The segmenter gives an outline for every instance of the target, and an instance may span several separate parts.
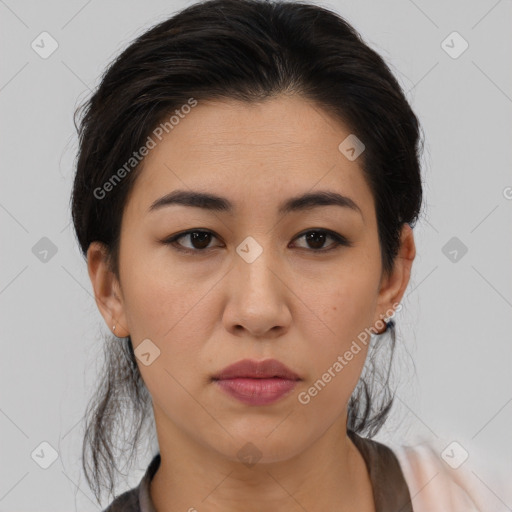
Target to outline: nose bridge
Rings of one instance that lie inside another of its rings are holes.
[[[279,271],[279,265],[277,261],[275,249],[271,247],[272,236],[267,233],[266,235],[256,235],[258,239],[252,236],[248,236],[237,246],[236,251],[237,257],[235,261],[237,278],[243,289],[245,286],[244,294],[263,296],[272,295],[276,294],[276,277],[275,273]],[[265,298],[269,300],[270,296]]]
[[[286,304],[286,297],[285,286],[278,277],[281,266],[275,250],[270,247],[272,236],[267,235],[247,236],[236,248],[236,252],[233,271],[231,275],[230,295],[225,313],[225,320],[229,323],[227,327],[242,326],[254,335],[262,335],[277,326],[282,327],[288,324],[290,319],[290,313]]]

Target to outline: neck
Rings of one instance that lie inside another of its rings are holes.
[[[242,463],[236,456],[231,458],[196,442],[173,424],[165,421],[157,421],[161,463],[151,482],[150,494],[158,512],[169,512],[177,510],[198,510],[202,512],[234,512],[242,509],[246,512],[259,512],[263,510],[276,510],[290,512],[300,510],[346,512],[356,510],[363,512],[375,512],[371,482],[362,456],[346,433],[346,416],[335,421],[327,431],[303,450],[287,458],[266,462],[262,458],[253,465]],[[155,408],[155,420],[159,413]]]

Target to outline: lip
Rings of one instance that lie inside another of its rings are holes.
[[[298,375],[281,362],[275,359],[270,359],[259,361],[248,359],[243,359],[225,368],[219,373],[213,377],[213,380],[221,380],[239,378],[264,379],[268,379],[276,377],[292,381],[302,380]]]
[[[234,398],[248,405],[266,405],[277,401],[290,393],[302,378],[281,362],[274,359],[259,361],[245,359],[227,367],[211,379],[222,390]]]
[[[277,401],[290,393],[296,385],[298,381],[275,377],[273,378],[265,378],[261,379],[255,378],[239,378],[216,380],[214,382],[220,389],[239,401],[249,405],[266,405]]]

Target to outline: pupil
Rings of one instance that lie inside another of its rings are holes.
[[[311,233],[307,235],[307,241],[308,243],[313,242],[313,248],[321,248],[323,245],[325,241],[325,237],[326,235],[324,233],[312,232]],[[321,240],[319,244],[317,239],[316,241],[315,241],[319,236]]]
[[[195,232],[193,233],[192,234],[192,243],[195,248],[206,248],[208,245],[209,241],[208,236],[209,238],[209,233],[201,232]],[[198,247],[194,244],[199,241],[199,247]]]

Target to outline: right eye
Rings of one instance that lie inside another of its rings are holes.
[[[195,230],[189,230],[172,236],[162,241],[162,243],[174,246],[179,251],[190,253],[195,253],[206,252],[207,249],[212,237],[216,238],[214,234],[210,231],[206,231],[194,229]],[[178,241],[188,237],[192,245],[188,247],[185,247]]]

